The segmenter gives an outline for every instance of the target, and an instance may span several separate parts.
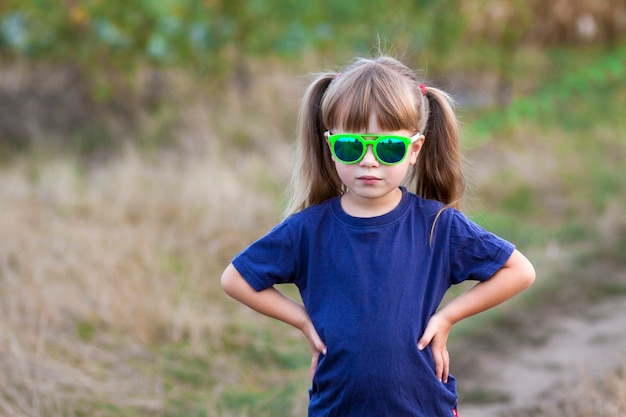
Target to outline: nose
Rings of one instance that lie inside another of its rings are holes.
[[[375,156],[373,150],[373,145],[367,145],[365,154],[360,162],[361,167],[362,166],[378,166],[379,162]]]

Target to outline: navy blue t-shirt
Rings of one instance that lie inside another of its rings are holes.
[[[296,283],[308,313],[327,349],[327,355],[321,355],[310,391],[309,417],[453,417],[457,401],[455,379],[451,375],[446,385],[437,379],[430,347],[420,352],[416,346],[429,319],[436,311],[447,289],[452,285],[469,279],[483,281],[489,278],[507,261],[513,250],[513,245],[478,226],[455,209],[446,209],[439,215],[433,230],[433,223],[442,207],[441,203],[421,198],[403,188],[401,203],[389,213],[373,218],[354,218],[341,209],[340,198],[332,199],[294,214],[246,249],[233,260],[233,265],[252,287],[259,291],[279,283]]]

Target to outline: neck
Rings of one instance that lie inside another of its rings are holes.
[[[362,197],[348,191],[341,197],[341,205],[343,210],[349,215],[354,217],[367,218],[380,216],[388,213],[397,207],[402,198],[402,192],[399,187],[384,196],[373,198]]]

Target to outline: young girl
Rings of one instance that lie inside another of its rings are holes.
[[[383,56],[375,59],[360,59],[341,72],[322,74],[311,84],[303,100],[299,121],[298,154],[291,187],[292,196],[285,220],[233,259],[220,278],[224,292],[257,311],[301,329],[312,348],[309,417],[458,417],[455,380],[449,373],[449,358],[446,345],[451,327],[462,319],[495,306],[529,287],[536,275],[530,262],[509,243],[470,221],[459,211],[464,188],[457,121],[449,98],[442,90],[422,85],[413,71],[393,58]],[[448,287],[466,280],[480,281],[473,288],[437,310]],[[296,283],[304,306],[285,296],[274,287],[281,283]],[[411,184],[412,194],[403,184]]]

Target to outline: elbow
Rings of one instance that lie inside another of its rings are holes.
[[[234,267],[230,264],[223,273],[220,280],[220,284],[223,291],[229,296],[233,297],[236,290],[236,284],[234,274]]]
[[[231,291],[230,284],[229,280],[225,273],[223,273],[220,280],[220,284],[223,291],[225,293],[230,296],[229,292]]]
[[[220,282],[222,290],[229,296],[237,300],[239,300],[251,291],[255,291],[252,288],[232,264],[229,264],[221,276]]]
[[[525,289],[531,286],[535,282],[536,278],[536,272],[533,265],[528,259],[524,258],[525,262],[522,270],[520,275]]]
[[[520,251],[515,250],[507,262],[506,267],[509,267],[516,284],[515,284],[519,291],[525,290],[533,284],[536,278],[536,273],[533,265]]]

